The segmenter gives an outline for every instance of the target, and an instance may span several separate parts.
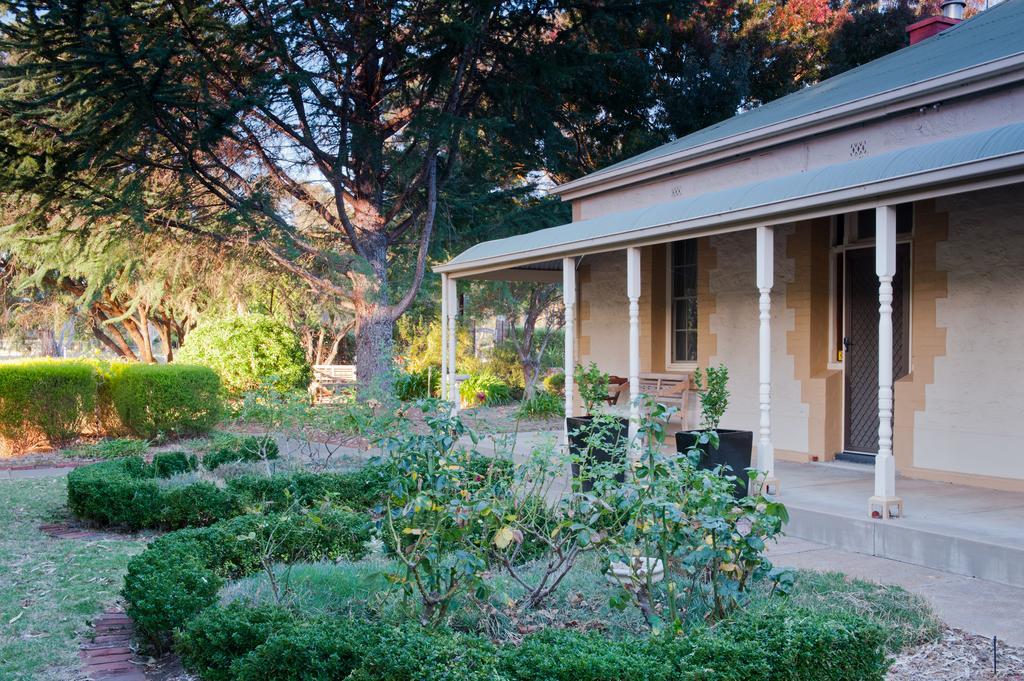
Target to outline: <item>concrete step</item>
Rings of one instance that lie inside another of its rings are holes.
[[[998,544],[979,540],[948,530],[943,532],[911,526],[898,520],[874,520],[820,510],[789,501],[784,499],[791,519],[784,529],[787,535],[825,544],[849,551],[875,556],[1024,588],[1024,527],[1021,533],[1021,541]]]

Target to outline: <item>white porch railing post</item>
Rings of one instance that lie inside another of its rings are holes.
[[[448,346],[449,386],[449,399],[455,406],[456,412],[459,407],[459,398],[458,387],[456,379],[457,369],[456,357],[457,351],[457,318],[458,312],[457,279],[449,277],[447,308],[449,317],[447,338]]]
[[[893,455],[893,363],[892,359],[893,339],[892,309],[893,297],[893,288],[892,284],[896,269],[896,209],[890,206],[879,206],[876,210],[876,272],[879,278],[878,411],[879,416],[878,439],[879,446],[874,466],[875,474],[874,496],[869,499],[869,516],[884,519],[903,516],[903,502],[895,493],[895,461]]]
[[[441,399],[447,400],[449,396],[448,384],[449,380],[448,363],[448,346],[447,342],[448,330],[448,312],[447,308],[448,294],[448,276],[442,272],[441,277],[441,346],[440,348],[441,360],[440,390],[439,395]]]
[[[639,382],[640,362],[639,300],[641,289],[641,267],[640,250],[636,247],[628,247],[627,252],[627,295],[629,302],[629,351],[628,358],[630,409],[630,424],[629,429],[630,441],[637,449],[636,436],[640,407],[640,387]]]
[[[774,452],[771,436],[771,293],[774,280],[774,234],[772,226],[759,226],[756,230],[756,282],[759,293],[759,426],[757,446],[757,467],[762,473],[759,492],[777,494],[779,485],[774,471]]]
[[[563,298],[565,319],[564,330],[564,368],[565,378],[564,382],[565,414],[567,418],[574,416],[574,379],[573,375],[576,363],[575,352],[575,322],[577,293],[576,288],[575,257],[567,257],[562,259],[563,285]],[[563,434],[563,439],[566,444],[568,440],[568,424],[566,424]]]

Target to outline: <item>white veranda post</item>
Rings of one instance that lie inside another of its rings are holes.
[[[869,500],[869,516],[884,519],[899,517],[903,515],[903,502],[895,493],[895,464],[893,453],[893,327],[892,319],[893,281],[896,270],[896,209],[890,206],[881,206],[876,209],[876,272],[879,279],[878,412],[879,416],[878,439],[878,451],[874,464],[875,474],[874,495]]]
[[[564,328],[564,369],[565,379],[564,383],[565,411],[566,418],[574,416],[574,380],[573,376],[575,365],[575,321],[577,292],[576,288],[575,259],[571,257],[562,259],[563,285],[563,297],[565,321]],[[568,433],[568,424],[562,434],[567,443]]]
[[[759,350],[758,354],[759,378],[759,428],[757,444],[757,469],[762,472],[761,492],[778,494],[778,481],[775,475],[774,464],[774,451],[771,439],[771,293],[774,279],[774,234],[772,226],[758,226],[756,232],[756,282],[759,293]]]
[[[635,436],[639,418],[640,400],[640,340],[639,317],[639,302],[641,287],[641,267],[640,250],[636,247],[628,247],[627,252],[627,295],[629,303],[629,351],[628,358],[630,410],[630,440],[636,447]]]
[[[448,276],[442,273],[441,276],[441,345],[440,349],[441,359],[440,394],[441,399],[448,399],[449,395],[448,388],[449,379],[448,362],[448,347],[447,343],[448,329],[448,314],[447,310],[448,290]]]
[[[456,324],[458,312],[457,283],[456,279],[449,277],[446,306],[448,314],[448,322],[447,345],[449,378],[448,399],[454,404],[457,411],[459,404],[458,384],[456,380],[457,368],[456,361],[457,339],[457,328]]]

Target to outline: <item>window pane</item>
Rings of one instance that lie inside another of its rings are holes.
[[[671,249],[671,346],[672,362],[696,361],[697,293],[697,252],[695,240],[673,242]]]
[[[876,233],[876,212],[872,209],[866,209],[858,212],[857,217],[857,236],[858,240],[873,239]]]

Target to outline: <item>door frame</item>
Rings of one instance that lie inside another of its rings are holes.
[[[832,234],[829,255],[830,286],[829,297],[829,339],[827,368],[840,371],[842,375],[840,395],[840,451],[831,453],[837,457],[844,455],[847,438],[847,367],[844,356],[840,360],[835,353],[841,339],[848,335],[849,300],[845,278],[849,275],[845,256],[850,251],[875,249],[875,239],[850,239],[851,232],[855,232],[856,213],[844,214],[846,224],[855,228],[843,230],[844,239],[837,244],[837,221],[833,219],[831,227]],[[913,288],[914,264],[913,217],[910,232],[896,234],[897,249],[906,244],[907,260],[906,275],[907,297],[904,307],[904,323],[907,330],[906,370],[905,376],[913,373],[913,309],[914,301]],[[852,452],[848,459],[871,463],[877,454]],[[841,311],[841,328],[836,324]],[[894,394],[896,382],[900,379],[894,378]],[[842,267],[836,267],[841,259]]]

